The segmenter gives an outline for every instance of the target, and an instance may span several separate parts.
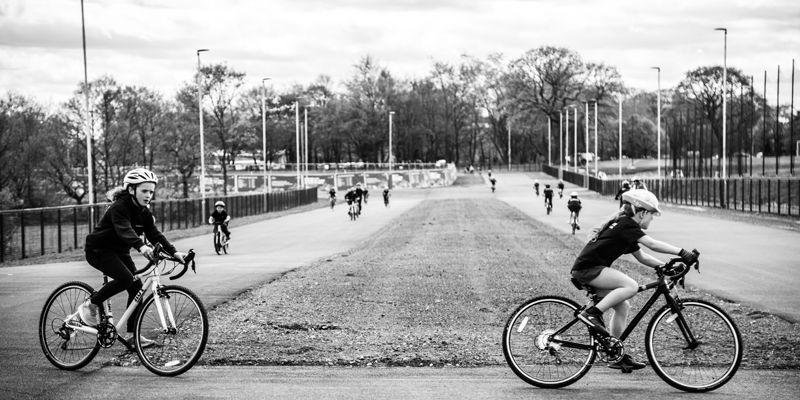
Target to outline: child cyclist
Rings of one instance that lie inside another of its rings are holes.
[[[575,214],[574,215],[577,230],[580,230],[580,226],[578,222],[579,220],[579,214],[582,207],[581,201],[578,197],[578,193],[574,191],[570,193],[570,198],[567,202],[567,206],[570,212]],[[569,223],[571,224],[572,220],[570,219]]]
[[[552,207],[553,194],[553,190],[550,186],[550,184],[545,184],[545,188],[543,191],[545,205],[546,209],[548,206],[548,204],[551,209]]]
[[[230,241],[230,233],[228,229],[228,223],[231,219],[226,210],[226,206],[224,202],[220,200],[215,203],[215,210],[209,217],[208,222],[209,224],[220,225],[220,228],[225,235],[226,236],[226,240]]]
[[[697,260],[696,254],[648,236],[645,232],[656,215],[660,215],[659,203],[655,195],[646,190],[633,189],[622,194],[624,203],[618,214],[611,218],[590,240],[579,254],[572,268],[571,274],[574,281],[593,287],[602,299],[596,304],[581,312],[578,317],[596,331],[605,335],[609,334],[618,337],[623,332],[630,307],[628,300],[638,292],[638,283],[625,274],[609,267],[617,258],[624,254],[632,254],[640,263],[654,268],[663,264],[660,260],[644,252],[640,245],[658,253],[678,255],[689,265]],[[635,360],[626,353],[621,360],[615,363],[609,364],[610,368],[627,370],[644,368],[645,364]],[[614,308],[614,313],[607,331],[603,318],[603,313]]]
[[[85,248],[86,259],[90,265],[110,277],[111,281],[92,294],[89,298],[79,309],[80,318],[86,325],[96,325],[100,323],[100,310],[103,302],[126,289],[128,293],[128,307],[142,286],[142,282],[134,279],[133,272],[137,269],[130,255],[130,248],[135,249],[151,260],[154,256],[153,249],[140,238],[143,233],[150,243],[160,243],[165,251],[177,258],[183,260],[187,253],[178,252],[157,228],[154,218],[148,207],[153,196],[158,179],[155,174],[145,168],[136,168],[127,173],[123,180],[124,186],[113,192],[112,203],[105,212],[92,232],[86,237]],[[134,331],[135,318],[129,318],[127,328],[129,336],[125,338],[129,343]],[[146,337],[140,337],[141,343],[146,347],[154,343]]]

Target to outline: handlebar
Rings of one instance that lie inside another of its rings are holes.
[[[693,266],[699,273],[699,258],[700,252],[696,249],[691,250],[695,254],[697,261],[688,266],[681,257],[670,259],[667,263],[662,266],[654,268],[659,276],[667,277],[673,281],[678,283],[683,286],[685,276]]]
[[[137,275],[142,273],[157,265],[160,261],[172,261],[183,266],[182,270],[177,274],[168,278],[171,280],[178,279],[184,275],[191,264],[191,268],[194,273],[196,273],[196,264],[194,260],[196,255],[192,248],[189,250],[183,261],[165,252],[161,243],[157,243],[154,247],[153,253],[154,258],[150,260],[146,266],[141,269],[134,272],[133,274]]]

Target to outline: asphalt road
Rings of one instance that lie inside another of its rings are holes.
[[[650,371],[609,380],[605,370],[597,367],[587,377],[566,390],[550,391],[531,388],[505,368],[465,369],[392,368],[388,369],[310,368],[218,368],[198,367],[178,378],[158,378],[142,368],[102,367],[102,362],[117,353],[115,349],[101,351],[95,362],[77,372],[61,371],[50,365],[41,353],[36,335],[39,313],[46,296],[63,281],[82,280],[98,286],[100,274],[83,262],[0,268],[0,393],[0,398],[93,398],[124,397],[151,398],[168,396],[175,398],[241,398],[245,397],[312,398],[539,398],[632,397],[673,398],[678,393],[660,380]],[[566,207],[556,200],[556,213],[546,216],[539,200],[533,199],[532,178],[522,174],[500,174],[497,193],[492,195],[487,186],[458,186],[446,189],[394,191],[390,209],[373,200],[357,223],[348,221],[343,206],[332,212],[325,208],[242,226],[232,225],[233,238],[230,255],[217,257],[210,245],[210,235],[175,241],[180,249],[194,248],[198,253],[198,275],[188,274],[178,282],[195,290],[209,307],[232,298],[241,292],[295,268],[358,246],[381,228],[425,198],[482,197],[494,196],[560,229],[568,229]],[[756,227],[742,223],[702,219],[669,209],[651,228],[651,235],[687,247],[697,246],[703,253],[702,275],[687,278],[689,284],[708,285],[709,289],[778,312],[800,310],[797,297],[788,289],[798,287],[797,233]],[[798,398],[798,371],[741,371],[733,381],[715,393],[715,398]],[[613,201],[585,197],[584,227],[614,212]],[[122,294],[113,299],[118,316],[125,302]]]

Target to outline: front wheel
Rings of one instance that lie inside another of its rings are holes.
[[[505,326],[503,333],[503,353],[508,364],[515,374],[529,384],[544,388],[560,388],[578,381],[591,367],[596,356],[595,344],[585,325],[579,322],[575,316],[578,305],[570,299],[554,296],[534,298],[521,305],[511,316]]]
[[[657,374],[671,386],[689,392],[705,392],[719,388],[734,376],[742,360],[743,346],[740,333],[734,321],[719,307],[706,301],[697,299],[688,299],[680,302],[681,310],[677,314],[668,306],[661,308],[653,317],[648,326],[645,345],[649,361]]]
[[[200,299],[189,289],[179,286],[163,286],[158,289],[157,296],[151,296],[144,302],[136,323],[136,349],[142,364],[153,373],[164,376],[177,376],[189,370],[203,354],[208,338],[208,320],[206,311]],[[152,345],[142,348],[142,337],[153,341]]]
[[[215,250],[218,255],[222,254],[221,253],[221,234],[218,229],[218,228],[214,227],[215,230],[213,235],[214,247]]]
[[[47,359],[58,368],[68,370],[75,370],[81,368],[90,362],[96,355],[101,348],[96,335],[73,329],[72,324],[81,325],[80,316],[74,315],[80,305],[88,299],[93,290],[88,284],[82,282],[74,281],[66,283],[55,289],[45,302],[39,321],[39,338],[41,347]]]

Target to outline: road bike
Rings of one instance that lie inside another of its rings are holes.
[[[738,326],[723,309],[707,301],[699,299],[683,299],[673,292],[677,285],[683,286],[684,278],[691,268],[677,258],[656,269],[658,280],[639,287],[639,292],[656,289],[652,296],[633,319],[619,338],[604,335],[591,328],[577,317],[579,313],[599,300],[593,288],[582,287],[590,298],[589,303],[582,307],[570,299],[558,296],[543,296],[534,298],[519,306],[509,318],[503,333],[503,353],[508,364],[516,375],[529,384],[544,388],[560,388],[576,382],[588,372],[599,355],[600,361],[612,363],[620,360],[625,353],[624,341],[662,295],[667,304],[654,312],[645,332],[645,347],[649,362],[659,377],[675,388],[689,392],[707,392],[723,386],[734,376],[742,360],[743,344]],[[699,263],[693,265],[699,272]]]
[[[558,194],[560,199],[563,198],[563,188],[559,188],[558,190]]]
[[[545,202],[546,212],[548,216],[551,213],[552,209],[552,200],[550,199],[546,199]]]
[[[222,224],[218,223],[214,223],[213,234],[214,249],[218,255],[227,254],[229,245],[229,239],[224,234],[221,229]]]
[[[336,198],[335,196],[330,196],[329,198],[330,208],[333,212],[336,202]]]
[[[359,208],[357,202],[352,202],[349,206],[348,214],[350,218],[351,221],[355,221],[358,218],[360,213]]]
[[[387,194],[386,193],[383,197],[385,207],[389,207],[389,197],[391,197]]]
[[[540,195],[539,190],[539,186],[537,185],[534,186],[536,196],[538,197]]]
[[[570,222],[572,234],[575,235],[576,230],[578,225],[577,220],[577,216],[575,211],[571,211],[570,214]]]
[[[118,322],[114,324],[110,298],[101,309],[101,319],[98,325],[90,326],[81,321],[78,310],[94,291],[87,283],[76,281],[64,283],[52,292],[45,302],[39,321],[39,341],[45,356],[55,367],[67,370],[77,370],[88,364],[97,354],[101,348],[110,348],[117,340],[132,352],[136,352],[142,364],[153,373],[164,376],[177,376],[189,370],[199,359],[203,353],[208,339],[209,323],[205,307],[197,295],[187,288],[176,285],[163,285],[159,279],[167,275],[171,281],[182,277],[190,266],[195,273],[194,253],[191,249],[183,262],[165,253],[159,243],[154,250],[154,258],[143,268],[134,272],[134,280],[144,280],[143,285]],[[134,340],[130,342],[121,337],[118,332],[125,327],[129,318],[135,318]],[[183,266],[179,273],[169,277],[179,266]],[[108,277],[104,275],[104,284],[108,283]],[[151,293],[143,300],[146,291]],[[143,346],[143,339],[149,344]]]

